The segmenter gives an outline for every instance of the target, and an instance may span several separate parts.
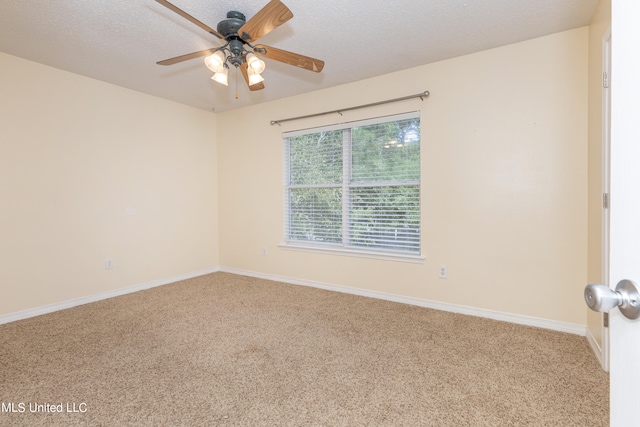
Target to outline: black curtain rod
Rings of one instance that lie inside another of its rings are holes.
[[[283,119],[277,120],[273,120],[269,123],[272,125],[280,124],[285,122],[313,117],[330,114],[337,113],[342,115],[342,112],[358,109],[380,105],[395,102],[416,98],[420,98],[422,100],[429,95],[429,91],[425,91],[418,94],[403,97],[362,105],[351,107],[335,110],[290,118]]]

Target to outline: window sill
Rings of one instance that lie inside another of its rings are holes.
[[[379,252],[374,252],[340,248],[325,248],[296,244],[286,243],[282,243],[278,245],[278,247],[285,250],[299,251],[324,254],[338,255],[374,259],[411,263],[417,263],[421,264],[425,262],[425,257],[421,255],[402,254],[398,254]]]

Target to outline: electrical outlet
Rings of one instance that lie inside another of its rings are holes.
[[[445,265],[439,265],[438,268],[438,274],[439,278],[447,279],[447,266]]]
[[[111,259],[107,259],[105,263],[105,269],[112,269],[113,267],[113,260]]]

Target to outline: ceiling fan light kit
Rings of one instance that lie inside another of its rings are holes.
[[[228,86],[228,68],[223,66],[220,72],[214,72],[213,76],[210,78],[214,81],[217,82],[226,86]]]
[[[253,73],[251,69],[249,69],[249,85],[252,86],[256,84],[260,83],[264,81],[264,78],[258,73],[254,72]]]
[[[226,55],[222,50],[218,50],[211,55],[206,57],[204,61],[206,66],[214,73],[221,72],[224,67],[224,64],[226,60]]]
[[[160,65],[171,65],[199,57],[205,56],[204,62],[208,69],[214,73],[211,79],[228,87],[228,71],[231,65],[240,70],[248,86],[251,91],[264,89],[263,78],[261,74],[265,69],[266,65],[258,56],[281,62],[315,72],[320,72],[324,66],[324,61],[287,51],[263,45],[253,46],[251,43],[270,32],[293,17],[292,12],[279,0],[272,0],[247,22],[245,15],[236,11],[227,12],[226,19],[218,23],[216,31],[166,0],[155,0],[159,3],[213,35],[226,42],[223,46],[199,51],[157,62]]]
[[[246,60],[248,64],[250,72],[250,75],[252,71],[255,74],[261,74],[265,69],[265,65],[264,61],[260,60],[255,54],[251,53],[250,53],[246,55]]]

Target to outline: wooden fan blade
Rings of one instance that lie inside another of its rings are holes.
[[[245,62],[239,67],[242,73],[246,83],[250,90],[251,91],[255,91],[264,89],[265,87],[263,82],[260,82],[253,85],[249,85],[248,66],[249,65]]]
[[[210,49],[204,50],[187,54],[172,58],[157,62],[158,65],[171,65],[188,60],[193,59],[200,57],[209,55],[221,49],[219,48],[212,48]]]
[[[315,72],[321,72],[324,66],[324,61],[295,53],[272,47],[264,45],[256,45],[254,51],[257,55],[281,62]],[[264,53],[260,52],[264,49]]]
[[[238,29],[238,35],[246,42],[250,43],[267,34],[293,17],[293,13],[279,0],[271,0],[268,4],[263,7],[260,11],[246,22],[243,26]]]
[[[214,29],[208,26],[195,18],[174,5],[169,2],[165,0],[155,0],[159,3],[173,11],[184,18],[195,24],[206,31],[215,36],[221,39],[225,39],[222,35]]]

